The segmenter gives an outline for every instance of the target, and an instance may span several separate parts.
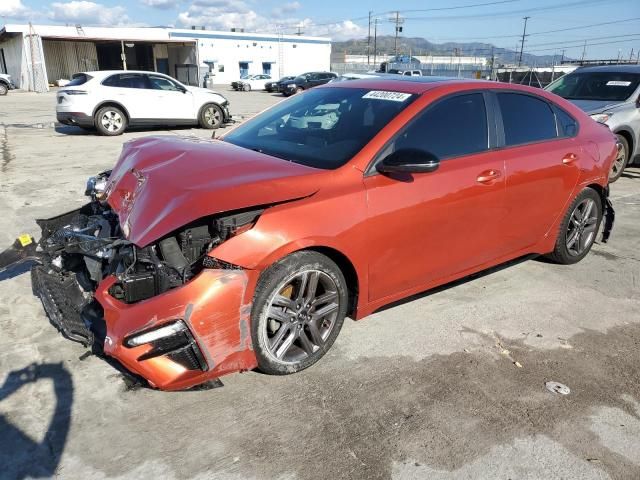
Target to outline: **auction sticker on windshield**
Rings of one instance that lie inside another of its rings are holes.
[[[629,81],[608,81],[606,85],[609,86],[618,86],[627,87],[631,85],[631,82]]]
[[[388,91],[370,91],[361,98],[366,99],[370,99],[385,100],[390,101],[403,102],[411,96],[411,94],[398,92]]]

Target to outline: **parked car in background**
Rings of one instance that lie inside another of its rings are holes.
[[[5,95],[9,92],[8,91],[16,88],[14,83],[10,75],[0,73],[0,96]]]
[[[214,129],[230,121],[229,102],[223,95],[212,90],[184,85],[172,78],[163,74],[145,71],[96,71],[75,74],[71,82],[57,92],[56,112],[58,122],[68,125],[73,125],[88,129],[95,129],[102,135],[120,135],[130,126],[199,125],[203,128]]]
[[[294,76],[286,76],[276,81],[266,82],[265,85],[265,90],[269,92],[279,92],[280,90],[280,84],[287,81],[292,80],[296,77]]]
[[[640,155],[640,65],[612,65],[580,68],[560,78],[547,86],[545,89],[570,101],[583,110],[595,120],[608,126],[616,135],[620,144],[619,154],[612,166],[610,174],[610,182],[615,182],[622,174],[626,166],[637,160]]]
[[[338,76],[336,73],[330,72],[309,72],[300,75],[289,81],[282,82],[280,85],[280,90],[285,96],[289,96],[317,86],[325,84]]]
[[[419,70],[404,70],[394,69],[390,69],[385,73],[407,76],[422,76],[422,72]]]
[[[185,389],[229,373],[256,369],[271,374],[291,374],[312,366],[332,347],[347,315],[358,320],[393,302],[528,254],[541,254],[562,265],[582,261],[594,244],[603,216],[611,220],[607,175],[616,154],[616,137],[568,101],[544,91],[520,85],[442,78],[405,79],[399,76],[329,84],[275,105],[214,141],[197,141],[169,136],[139,138],[125,144],[117,165],[87,182],[90,202],[78,210],[38,222],[43,234],[38,244],[27,234],[0,256],[0,271],[28,255],[40,264],[31,269],[33,292],[40,297],[49,318],[63,334],[113,358],[154,387],[169,390]]]
[[[266,74],[259,74],[257,75],[253,75],[246,79],[240,80],[238,83],[238,90],[248,91],[255,90],[266,90],[265,86],[267,82],[271,81],[271,76]]]
[[[241,75],[239,79],[232,81],[230,85],[232,89],[236,91],[240,89],[240,82],[244,80],[246,80],[252,77],[252,75],[244,74],[242,75]]]

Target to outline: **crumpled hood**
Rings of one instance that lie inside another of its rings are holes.
[[[109,204],[118,215],[126,237],[136,245],[143,247],[169,233],[195,220],[210,215],[255,206],[266,205],[304,197],[316,192],[320,183],[318,176],[323,175],[326,171],[300,165],[246,149],[221,141],[213,141],[167,136],[156,136],[135,140],[125,144],[120,158],[111,173],[106,189]]]
[[[623,102],[609,101],[587,100],[569,100],[569,101],[588,114],[592,114],[599,113],[606,110],[619,106]]]

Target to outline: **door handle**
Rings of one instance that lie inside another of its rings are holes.
[[[573,163],[578,159],[578,155],[577,155],[573,153],[568,153],[563,157],[562,162],[563,164],[568,165]]]
[[[477,178],[477,182],[482,183],[490,183],[495,180],[501,177],[501,173],[499,170],[495,170],[491,169],[483,172],[479,174]]]

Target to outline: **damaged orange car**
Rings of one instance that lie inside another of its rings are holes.
[[[114,169],[90,179],[87,192],[92,201],[78,210],[39,222],[43,235],[38,242],[25,235],[0,256],[0,269],[28,259],[36,262],[31,271],[34,293],[39,296],[51,321],[67,337],[93,347],[158,389],[175,390],[189,388],[232,372],[256,369],[275,375],[297,372],[318,361],[333,344],[347,315],[358,320],[389,303],[524,255],[543,254],[564,265],[582,260],[593,244],[603,217],[607,236],[613,219],[607,184],[608,173],[617,149],[614,135],[568,102],[542,90],[483,81],[393,77],[330,84],[285,100],[213,141],[157,136],[127,142]]]

